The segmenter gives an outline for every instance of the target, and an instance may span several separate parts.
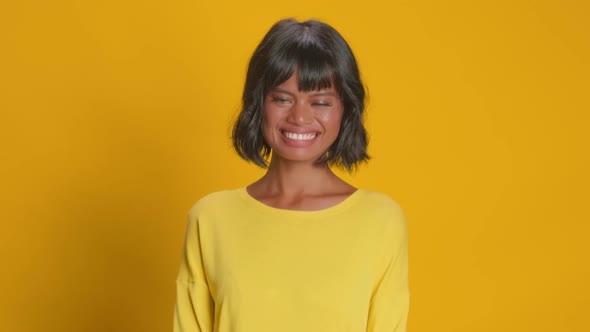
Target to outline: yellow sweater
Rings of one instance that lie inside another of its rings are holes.
[[[405,219],[399,205],[384,194],[359,189],[338,205],[319,211],[298,211],[273,208],[258,201],[248,194],[244,187],[236,190],[213,193],[199,200],[190,211],[183,255],[177,281],[177,293],[174,326],[176,332],[405,332],[409,305],[407,235]]]

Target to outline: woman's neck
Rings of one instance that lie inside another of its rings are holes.
[[[297,162],[273,158],[270,164],[267,172],[260,180],[256,182],[260,187],[264,187],[267,192],[291,197],[295,196],[321,194],[327,191],[332,191],[334,186],[345,182],[338,178],[328,166],[324,164],[320,165],[311,163]]]
[[[357,189],[335,175],[327,165],[321,165],[273,159],[266,174],[257,181],[249,186],[247,190],[254,198],[268,205],[279,208],[306,210],[315,210],[332,206],[340,202],[353,193]]]

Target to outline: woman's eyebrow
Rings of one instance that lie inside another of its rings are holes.
[[[313,93],[311,96],[315,97],[320,96],[331,96],[336,97],[338,96],[337,93],[329,91],[318,91],[320,92]],[[276,92],[287,94],[291,96],[294,96],[294,93],[291,92],[281,88],[275,87],[271,89],[271,91]]]
[[[313,97],[338,97],[338,95],[336,92],[328,91],[319,91],[311,95]],[[293,97],[295,94],[287,90],[276,87],[272,88],[270,91],[283,93]]]
[[[337,97],[337,94],[333,92],[317,92],[319,93],[315,93],[311,96],[332,96]]]
[[[286,94],[293,96],[294,96],[294,94],[286,90],[276,87],[275,87],[271,89],[271,91],[278,92]]]

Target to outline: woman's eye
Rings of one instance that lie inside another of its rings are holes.
[[[321,106],[328,107],[333,105],[330,103],[322,102],[319,102],[311,104],[314,106]]]
[[[271,101],[274,102],[282,104],[290,102],[289,101],[289,99],[278,97],[273,97],[272,96]]]

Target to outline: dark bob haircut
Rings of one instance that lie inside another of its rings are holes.
[[[365,90],[360,77],[357,63],[350,47],[339,33],[329,25],[313,20],[298,22],[293,19],[285,19],[274,24],[258,46],[250,59],[242,99],[242,108],[233,129],[232,138],[234,148],[241,157],[264,168],[268,167],[267,159],[272,150],[263,137],[263,114],[265,96],[269,91],[287,80],[297,71],[299,80],[298,85],[300,91],[312,91],[330,87],[332,82],[340,96],[343,107],[343,115],[338,137],[317,163],[338,166],[350,171],[369,159],[367,152],[367,134],[363,124],[363,114],[365,106]]]

